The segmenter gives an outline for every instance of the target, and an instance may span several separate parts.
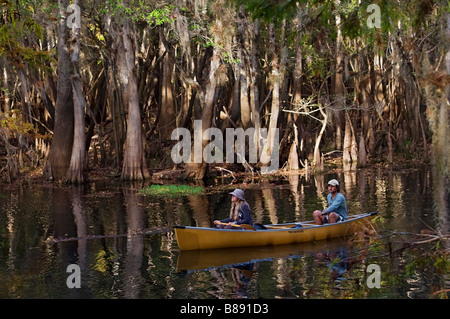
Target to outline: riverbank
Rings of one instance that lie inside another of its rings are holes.
[[[249,183],[267,180],[278,179],[282,179],[290,175],[297,175],[306,176],[328,174],[336,174],[344,172],[344,169],[341,155],[335,153],[328,156],[325,160],[323,171],[317,171],[311,166],[297,170],[289,170],[282,166],[278,171],[270,174],[261,174],[259,169],[248,166],[247,169],[241,164],[231,164],[227,163],[217,164],[209,164],[206,176],[203,182],[210,183],[216,183],[219,181],[225,181],[230,184],[244,182]],[[151,178],[144,183],[202,183],[202,181],[182,180],[180,178],[185,171],[182,165],[174,166],[167,163],[161,167],[154,166],[149,168]],[[367,164],[364,168],[368,170],[390,170],[395,171],[421,168],[431,166],[426,159],[409,159],[404,156],[397,156],[392,164],[381,160],[374,159]],[[42,166],[33,169],[29,168],[22,169],[19,175],[9,183],[6,180],[2,181],[10,186],[26,184],[48,184],[55,183],[45,179]],[[120,179],[120,169],[110,166],[103,167],[95,166],[87,169],[86,174],[88,178],[87,182],[114,180]],[[352,167],[351,172],[361,168],[359,167]]]

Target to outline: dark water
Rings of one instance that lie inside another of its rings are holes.
[[[406,274],[405,266],[419,257],[407,249],[398,254],[388,255],[365,242],[358,246],[345,239],[340,239],[297,245],[197,252],[180,252],[171,229],[173,225],[187,225],[210,226],[213,220],[227,216],[230,203],[229,191],[221,184],[209,188],[208,194],[173,198],[142,196],[137,192],[142,185],[105,182],[97,182],[79,187],[48,185],[32,185],[15,188],[4,185],[0,188],[0,298],[253,298],[428,298],[433,292],[445,288],[445,274],[435,272],[426,264],[417,266],[411,273]],[[341,180],[341,189],[347,199],[350,214],[377,210],[385,221],[382,231],[415,232],[431,227],[439,229],[439,213],[434,209],[432,175],[427,169],[402,171],[364,170],[345,174],[341,173],[318,176],[292,176],[276,180],[253,183],[249,181],[243,186],[256,223],[279,223],[312,219],[312,212],[326,204],[326,183],[331,177]],[[380,288],[369,287],[367,281],[369,274],[367,268],[371,263],[379,266],[381,277]],[[69,288],[67,267],[73,263],[80,268],[80,288]],[[51,244],[46,243],[47,238],[100,236]],[[152,234],[138,234],[144,230],[152,230]]]

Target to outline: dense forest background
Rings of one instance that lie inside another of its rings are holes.
[[[172,140],[172,130],[182,127],[194,130],[194,120],[202,119],[203,131],[209,128],[255,128],[254,140],[259,141],[259,128],[279,128],[279,167],[287,170],[310,169],[322,171],[329,157],[340,157],[346,170],[375,163],[390,165],[399,160],[413,160],[434,164],[444,186],[448,184],[449,171],[450,59],[450,4],[446,1],[352,0],[300,1],[180,0],[168,1],[127,0],[57,0],[0,0],[0,63],[1,67],[0,114],[1,179],[10,182],[29,171],[39,171],[48,179],[80,183],[87,180],[92,168],[111,167],[125,180],[147,179],[155,170],[175,167],[170,152],[178,140]],[[185,178],[203,179],[208,173],[208,163],[179,164]],[[261,164],[249,163],[248,157],[243,163],[233,166],[233,170],[258,171]],[[271,154],[274,143],[269,139],[259,146]],[[203,140],[203,148],[211,141]]]

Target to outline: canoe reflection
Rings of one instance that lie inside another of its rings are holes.
[[[339,249],[344,244],[338,240],[325,241],[308,243],[284,245],[252,247],[215,249],[184,251],[180,251],[177,262],[177,272],[204,271],[212,268],[223,267],[231,267],[235,268],[261,261],[270,260],[276,258],[298,258],[305,255],[320,254],[327,251]]]
[[[232,298],[235,299],[248,299],[248,291],[250,283],[254,273],[254,264],[255,263],[251,262],[243,265],[234,265],[231,270],[233,279],[233,283],[234,283],[232,291],[233,291]]]

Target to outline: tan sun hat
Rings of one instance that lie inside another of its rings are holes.
[[[328,184],[329,185],[335,186],[339,186],[339,182],[335,179],[333,179],[329,181]]]

